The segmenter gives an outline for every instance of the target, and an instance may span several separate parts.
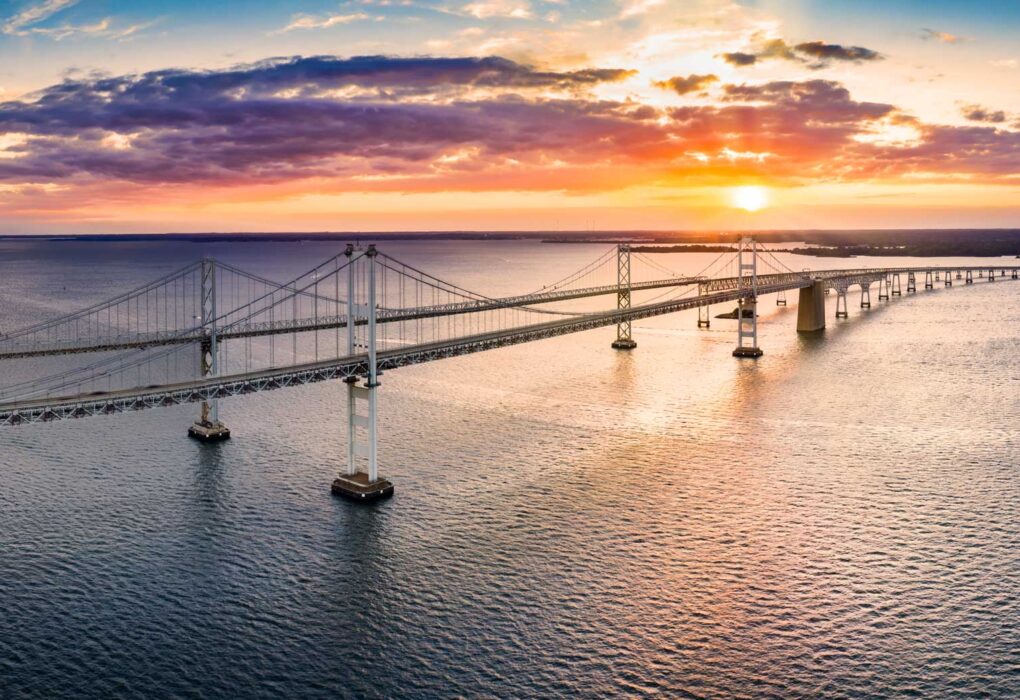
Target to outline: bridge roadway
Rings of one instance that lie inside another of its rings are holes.
[[[368,369],[368,356],[363,353],[325,361],[224,376],[202,378],[174,384],[109,392],[46,398],[0,404],[0,425],[14,425],[100,415],[204,401],[329,380],[364,376]],[[737,287],[714,291],[693,297],[676,299],[479,334],[436,342],[383,350],[377,353],[377,368],[382,371],[614,325],[627,320],[637,320],[737,300],[748,295],[749,288]],[[819,281],[828,287],[873,282],[884,275],[899,272],[917,272],[917,268],[898,268],[767,275],[758,277],[758,295],[806,288]],[[920,271],[1010,270],[1020,267],[922,268]],[[709,287],[726,280],[706,280],[702,283]]]
[[[597,296],[616,294],[623,290],[618,284],[567,290],[557,290],[500,298],[481,298],[477,300],[408,308],[380,308],[377,313],[377,323],[390,323],[537,305]],[[198,327],[182,331],[158,332],[98,338],[92,343],[73,339],[60,339],[44,343],[4,346],[5,338],[0,337],[0,360],[188,344],[200,342],[209,336],[205,328]],[[935,272],[995,271],[1020,270],[1020,266],[920,267],[807,271],[759,275],[759,288],[794,281],[802,282],[806,275],[822,281],[826,287],[846,287],[878,281],[883,275]],[[221,328],[216,335],[221,340],[238,339],[294,333],[330,330],[347,327],[346,315],[262,321],[235,322]],[[736,277],[717,278],[677,277],[669,279],[632,283],[629,290],[635,292],[699,284],[703,292],[723,291],[740,288],[740,280]],[[355,325],[364,325],[366,320],[358,317]],[[794,289],[806,285],[798,284],[784,289]]]

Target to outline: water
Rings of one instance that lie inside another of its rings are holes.
[[[795,294],[785,310],[764,299],[760,361],[733,360],[734,321],[717,320],[699,332],[692,312],[635,323],[636,352],[610,351],[610,328],[385,373],[381,398],[381,472],[396,483],[396,497],[374,508],[333,499],[328,486],[345,452],[343,394],[332,383],[224,400],[220,409],[235,438],[219,446],[196,445],[184,436],[194,405],[1,431],[0,443],[0,697],[718,697],[1015,697],[1020,695],[1020,353],[1020,282],[977,282],[878,303],[861,311],[852,291],[849,320],[834,322],[832,296],[822,337],[797,336]],[[0,329],[18,326],[103,298],[208,254],[281,280],[335,251],[331,244],[43,243],[0,243]],[[501,242],[385,243],[385,250],[472,289],[497,294],[531,290],[578,267],[605,247]],[[786,259],[793,267],[907,264],[905,260]],[[714,255],[669,255],[657,260],[692,273]]]

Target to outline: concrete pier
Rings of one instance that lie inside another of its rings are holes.
[[[228,439],[231,437],[230,431],[222,422],[218,421],[201,420],[195,422],[188,430],[188,436],[201,442],[216,442]]]
[[[365,502],[391,497],[394,492],[394,486],[389,480],[379,477],[374,482],[370,480],[368,475],[363,472],[359,472],[349,475],[341,475],[333,481],[331,489],[333,494],[356,501]]]
[[[620,338],[611,342],[611,346],[613,349],[628,350],[635,349],[637,346],[637,342],[630,338]]]
[[[799,296],[797,330],[799,332],[813,332],[825,329],[825,295],[823,282],[817,280],[809,287],[801,288]]]

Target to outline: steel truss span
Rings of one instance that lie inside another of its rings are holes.
[[[759,296],[811,287],[837,290],[837,317],[845,317],[847,288],[860,285],[863,301],[871,284],[899,291],[899,276],[908,276],[908,291],[914,290],[914,277],[924,273],[927,290],[943,275],[948,287],[955,278],[1018,279],[1020,266],[989,265],[793,271],[749,240],[744,240],[737,255],[721,257],[701,274],[683,277],[651,260],[644,271],[671,276],[640,281],[642,258],[622,244],[568,278],[533,293],[508,297],[488,297],[467,291],[374,250],[352,247],[294,280],[280,284],[207,260],[107,302],[59,319],[0,337],[0,360],[62,354],[123,350],[126,354],[56,376],[53,386],[23,382],[19,394],[0,402],[0,426],[111,414],[190,403],[203,403],[201,423],[217,422],[217,399],[335,379],[347,380],[353,395],[373,403],[377,372],[614,325],[630,348],[632,321],[735,301],[741,306],[737,357],[758,357],[755,305]],[[269,367],[221,370],[225,342],[294,335],[293,358]],[[196,346],[202,359],[199,375],[184,381],[144,381],[138,351],[149,348],[166,355],[176,346]],[[319,331],[336,331],[336,356],[316,361],[300,361],[296,333],[314,333],[318,355]],[[58,391],[95,377],[139,371],[139,384],[103,391]],[[556,302],[615,295],[618,308],[584,313],[539,308]],[[671,297],[633,305],[632,292],[662,290]],[[170,313],[171,297],[183,287],[198,300],[173,297],[173,304],[185,305],[185,313]],[[187,318],[192,301],[200,314]],[[607,285],[598,275],[617,278]],[[374,407],[365,421],[374,425]],[[347,335],[341,352],[340,329]]]

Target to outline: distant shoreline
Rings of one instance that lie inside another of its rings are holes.
[[[548,244],[590,244],[610,245],[628,241],[636,252],[652,253],[669,252],[728,252],[744,236],[752,236],[761,243],[771,245],[773,251],[815,257],[1013,257],[1020,256],[1020,228],[1003,229],[946,229],[794,230],[743,232],[735,231],[651,231],[631,230],[609,231],[397,231],[373,233],[357,232],[285,232],[74,234],[0,234],[1,242],[25,242],[29,241],[127,243],[176,241],[205,244],[212,243],[273,242],[299,243],[304,242],[463,241],[529,241]],[[808,244],[812,247],[775,247],[790,243]]]

